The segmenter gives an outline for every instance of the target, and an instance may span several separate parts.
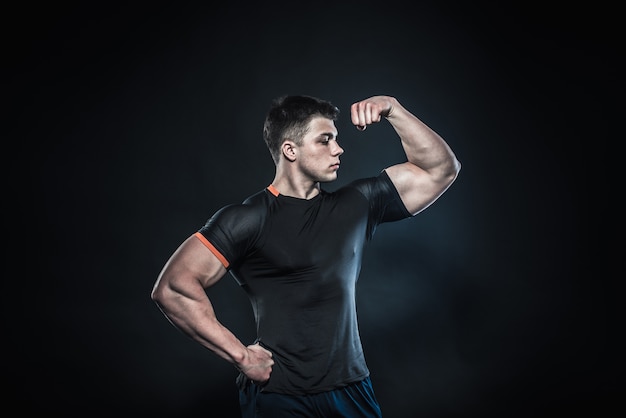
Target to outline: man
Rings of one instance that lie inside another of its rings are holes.
[[[355,301],[355,288],[360,270],[363,247],[372,238],[378,224],[412,217],[426,208],[445,192],[458,175],[460,164],[445,141],[391,96],[374,96],[351,105],[351,122],[361,130],[386,118],[399,137],[408,161],[387,168],[374,177],[356,180],[332,193],[322,190],[321,183],[336,180],[343,150],[337,141],[338,134],[335,124],[340,111],[329,102],[308,96],[285,96],[273,101],[265,121],[263,135],[276,166],[275,177],[267,188],[249,197],[241,204],[228,205],[216,212],[201,229],[183,242],[164,266],[152,291],[152,298],[171,322],[190,337],[235,366],[240,372],[237,380],[243,417],[382,417],[372,386],[359,337]],[[250,297],[257,327],[257,340],[247,346],[217,320],[206,290],[224,276],[229,271]]]

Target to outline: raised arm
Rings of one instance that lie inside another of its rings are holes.
[[[375,96],[353,104],[351,108],[352,123],[363,131],[367,125],[378,122],[385,118],[393,127],[400,138],[408,161],[389,167],[385,170],[399,192],[400,196],[408,211],[414,215],[425,209],[444,193],[457,177],[461,166],[453,152],[446,142],[440,136],[414,115],[402,106],[395,97],[385,96]]]
[[[160,273],[151,293],[152,299],[172,324],[188,336],[232,364],[252,380],[258,382],[268,381],[273,363],[271,352],[256,344],[246,346],[229,330],[218,321],[205,289],[213,285],[225,275],[226,269],[215,255],[195,236],[191,236],[180,245],[167,262]]]

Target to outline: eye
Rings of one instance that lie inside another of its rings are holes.
[[[338,138],[331,134],[324,134],[320,136],[320,140],[319,140],[322,145],[327,145],[332,141],[338,142]]]

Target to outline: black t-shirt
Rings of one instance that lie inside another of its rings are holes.
[[[411,217],[386,172],[382,171],[379,176],[357,180],[331,193],[323,191],[310,200],[284,196],[271,186],[249,197],[241,204],[226,206],[215,213],[199,231],[210,244],[209,248],[217,255],[249,296],[257,325],[257,341],[273,353],[274,365],[269,382],[263,387],[263,391],[293,394],[316,393],[334,389],[362,379],[369,375],[361,344],[357,322],[355,289],[360,270],[364,245],[370,240],[379,224]],[[238,380],[241,385],[243,375]]]

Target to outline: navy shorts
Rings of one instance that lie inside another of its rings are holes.
[[[276,393],[261,392],[260,387],[254,384],[250,384],[239,390],[239,399],[243,418],[272,418],[293,417],[312,418],[316,417],[323,418],[382,418],[382,413],[374,393],[370,378],[369,376],[363,380],[335,390],[315,394],[301,395],[291,395]]]

